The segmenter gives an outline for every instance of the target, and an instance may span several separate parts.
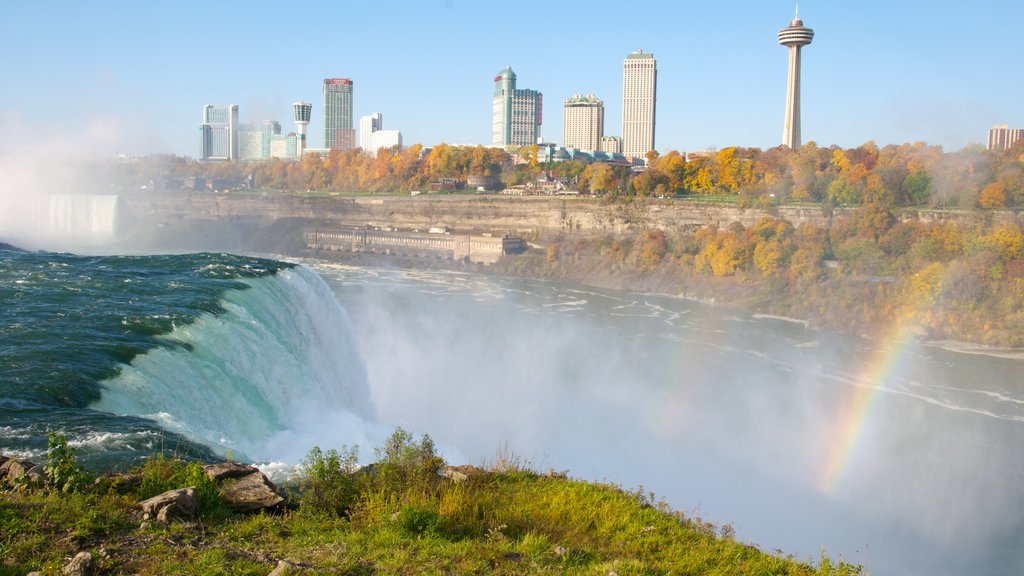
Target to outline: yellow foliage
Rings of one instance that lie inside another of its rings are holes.
[[[783,255],[782,247],[777,239],[773,238],[771,240],[760,242],[755,246],[753,257],[754,264],[761,272],[763,276],[770,276],[778,270],[781,264]]]
[[[1024,254],[1024,236],[1019,227],[1014,224],[1004,224],[993,229],[991,233],[984,238],[985,242],[990,245],[995,249],[998,256],[1004,260],[1011,260],[1020,257]]]
[[[939,292],[941,288],[944,271],[944,265],[938,261],[927,266],[913,275],[910,279],[911,293],[910,295],[912,303],[919,303],[923,301],[929,304]]]

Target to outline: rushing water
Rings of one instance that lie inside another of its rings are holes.
[[[524,280],[504,280],[465,274],[382,271],[320,265],[318,269],[350,314],[367,367],[373,400],[384,420],[427,431],[445,444],[458,447],[470,462],[487,462],[505,447],[541,469],[569,470],[571,475],[649,489],[675,507],[718,523],[732,523],[739,538],[805,558],[824,550],[867,567],[873,574],[1020,574],[1024,569],[1024,363],[1020,358],[965,354],[915,342],[904,331],[873,341],[810,330],[796,323],[735,313],[675,298]]]
[[[733,313],[681,299],[467,274],[371,270],[311,262],[299,267],[263,259],[222,255],[94,257],[0,251],[0,451],[39,459],[49,432],[65,432],[84,460],[96,468],[116,467],[157,449],[181,449],[203,458],[230,451],[254,461],[296,463],[310,446],[360,445],[366,457],[394,425],[432,434],[451,459],[486,464],[500,451],[512,452],[539,469],[568,470],[573,476],[647,488],[675,507],[718,523],[732,523],[738,538],[809,559],[821,550],[864,565],[875,574],[1019,574],[1024,565],[1024,364],[1018,357],[967,354],[917,342],[901,329],[874,341],[808,330],[802,324]]]

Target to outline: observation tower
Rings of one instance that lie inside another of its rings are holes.
[[[794,150],[801,146],[800,102],[801,47],[811,44],[814,34],[813,30],[804,26],[800,18],[797,4],[796,15],[788,27],[784,28],[778,32],[778,40],[780,44],[789,48],[789,62],[787,86],[787,97],[784,128],[782,144]]]
[[[297,127],[296,132],[296,157],[301,159],[306,145],[306,133],[308,125],[310,121],[311,113],[311,103],[301,101],[293,103],[295,122]]]

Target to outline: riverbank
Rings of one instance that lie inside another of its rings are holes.
[[[312,449],[295,479],[283,489],[289,500],[247,514],[227,499],[238,483],[220,470],[240,470],[259,475],[253,468],[229,464],[206,466],[153,456],[141,468],[89,482],[66,447],[45,466],[47,483],[4,476],[0,481],[0,574],[57,573],[85,575],[99,573],[171,574],[175,573],[259,575],[306,574],[595,574],[696,573],[826,575],[861,574],[861,568],[821,557],[815,563],[763,552],[755,546],[735,541],[731,526],[718,527],[672,510],[641,491],[631,493],[614,486],[575,481],[556,473],[540,474],[520,466],[515,459],[502,459],[489,468],[444,466],[427,435],[417,441],[399,429],[378,454],[383,458],[374,465],[353,471],[354,452]]]

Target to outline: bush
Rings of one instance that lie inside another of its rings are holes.
[[[377,477],[386,487],[396,491],[414,487],[427,487],[437,477],[444,465],[444,460],[436,454],[435,446],[430,436],[424,433],[416,444],[411,433],[399,427],[387,440],[383,449],[377,449],[377,456],[379,460]]]
[[[347,514],[358,499],[359,493],[352,473],[357,469],[358,447],[347,448],[343,446],[340,451],[331,449],[324,452],[318,447],[312,448],[304,459],[298,481],[300,493],[299,499],[302,510],[317,513],[325,512],[340,515]]]
[[[439,521],[439,516],[437,512],[419,507],[409,506],[405,506],[399,510],[397,519],[399,524],[406,532],[419,535],[436,531]]]
[[[157,454],[147,459],[140,471],[142,477],[138,493],[139,498],[146,499],[170,490],[191,487],[195,487],[201,514],[206,515],[226,511],[222,501],[215,481],[209,478],[201,464],[197,462],[186,462],[182,460],[167,457],[162,454]]]
[[[47,462],[44,467],[46,478],[50,486],[62,492],[71,493],[82,491],[91,482],[91,475],[77,464],[74,449],[68,446],[66,438],[63,434],[54,434],[50,433],[48,440]]]

